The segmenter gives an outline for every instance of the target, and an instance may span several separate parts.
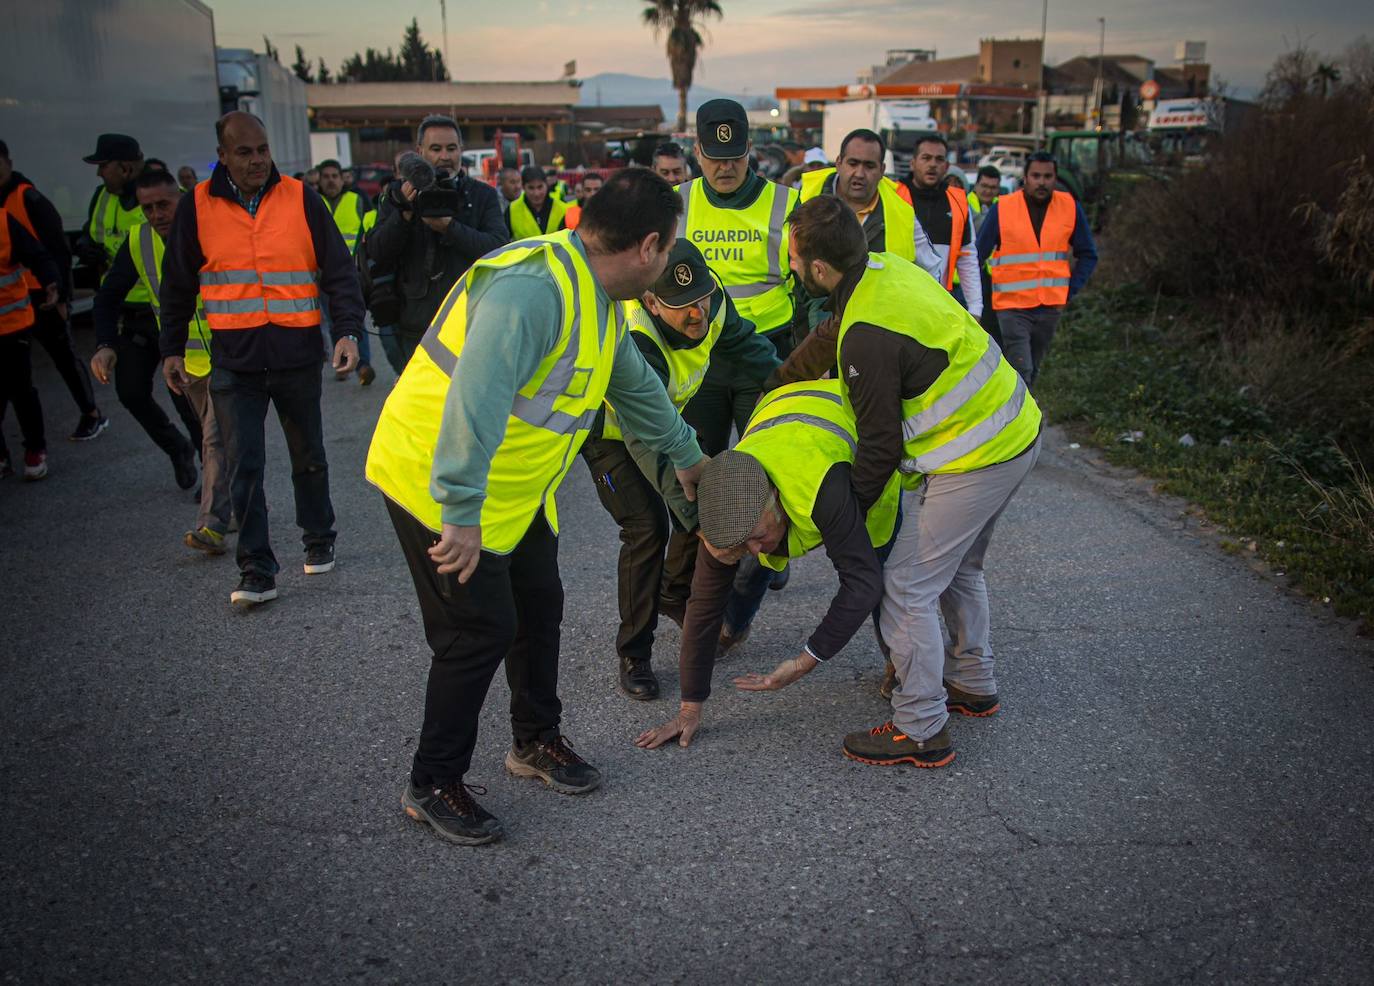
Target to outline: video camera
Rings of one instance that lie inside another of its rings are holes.
[[[457,215],[464,203],[465,197],[459,178],[444,170],[440,170],[435,173],[434,182],[430,187],[420,190],[416,198],[415,203],[419,216],[426,218],[451,218]]]

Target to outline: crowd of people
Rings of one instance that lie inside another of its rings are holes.
[[[365,476],[380,490],[412,579],[432,656],[419,741],[401,805],[455,844],[490,843],[503,833],[468,783],[480,709],[503,661],[512,695],[508,770],[570,795],[594,790],[601,777],[563,735],[557,683],[563,591],[558,568],[556,491],[580,456],[620,534],[617,582],[619,687],[631,699],[659,698],[652,648],[662,615],[681,625],[681,694],[677,714],[635,740],[643,748],[692,743],[703,722],[715,663],[744,641],[770,590],[786,589],[790,562],[821,546],[838,574],[835,596],[804,645],[770,673],[737,677],[741,690],[782,689],[836,655],[870,618],[887,663],[882,687],[892,718],[844,736],[843,754],[860,763],[942,768],[955,758],[949,716],[991,717],[999,707],[983,567],[995,525],[1039,456],[1041,415],[1031,392],[1061,312],[1089,278],[1097,257],[1082,208],[1056,185],[1053,157],[1031,154],[1022,190],[1002,195],[997,172],[981,172],[972,190],[949,182],[948,143],[937,134],[919,142],[908,179],[887,176],[884,138],[869,129],[849,133],[835,162],[799,159],[791,184],[769,181],[752,166],[748,119],[738,102],[712,99],[696,112],[695,164],[678,144],[660,145],[650,165],[584,175],[575,192],[539,167],[502,170],[494,188],[461,169],[461,130],[450,117],[429,116],[374,204],[329,160],[299,178],[278,173],[262,121],[234,111],[216,123],[218,162],[207,179],[144,159],[133,137],[105,133],[88,158],[101,178],[77,252],[101,270],[92,370],[169,458],[178,487],[201,486],[198,518],[183,538],[189,549],[222,555],[237,525],[235,606],[253,608],[278,596],[263,484],[266,410],[274,405],[288,445],[306,575],[333,569],[336,535],[320,405],[323,364],[372,384],[368,335],[375,332],[399,378],[379,414]],[[48,348],[80,411],[74,439],[96,438],[106,426],[67,327],[71,265],[55,212],[0,148],[0,401],[16,406],[30,479],[46,470],[42,417],[27,355],[33,340]],[[152,392],[159,368],[182,427],[167,417]]]

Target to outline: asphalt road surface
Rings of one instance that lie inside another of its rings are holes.
[[[504,843],[475,849],[450,846],[402,814],[398,801],[418,731],[427,658],[413,592],[379,496],[361,476],[371,428],[393,378],[386,368],[372,388],[325,379],[325,406],[339,562],[328,576],[303,576],[284,445],[272,419],[268,486],[281,598],[251,613],[233,611],[234,561],[193,555],[179,540],[195,516],[167,461],[102,387],[112,428],[94,443],[68,444],[74,408],[42,356],[38,373],[50,430],[51,477],[40,483],[0,482],[0,567],[4,581],[0,843],[0,971],[5,982],[858,982],[1370,982],[1374,977],[1373,649],[1345,626],[1223,553],[1174,505],[1103,469],[1051,431],[1042,461],[1003,519],[989,560],[1003,712],[951,723],[959,758],[946,770],[862,767],[840,756],[842,734],[889,717],[876,692],[882,664],[867,630],[827,666],[780,694],[735,693],[728,676],[792,655],[821,614],[835,583],[823,554],[800,562],[786,591],[769,594],[751,640],[718,673],[704,731],[690,749],[636,750],[631,738],[675,709],[677,628],[661,632],[656,661],[667,699],[634,703],[615,690],[615,533],[579,463],[559,496],[566,605],[561,684],[567,736],[606,775],[603,789],[579,799],[505,775],[507,685],[499,675],[488,698],[470,780],[508,829]],[[20,446],[12,412],[4,431],[16,456]]]

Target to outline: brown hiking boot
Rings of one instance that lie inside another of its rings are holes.
[[[946,706],[948,711],[970,717],[990,717],[1000,710],[1000,702],[997,695],[979,695],[964,691],[944,680],[944,687],[947,693]]]
[[[905,763],[922,768],[936,768],[945,766],[954,760],[955,752],[946,727],[927,740],[917,742],[898,730],[890,720],[879,727],[848,734],[844,739],[843,754],[850,759],[872,765],[891,765]]]
[[[886,663],[883,681],[881,683],[879,689],[880,696],[885,700],[890,701],[897,686],[898,681],[893,663],[889,659]]]

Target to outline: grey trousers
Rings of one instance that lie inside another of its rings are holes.
[[[1003,353],[1029,387],[1033,386],[1049,349],[1058,323],[1063,313],[1063,307],[1041,306],[1029,309],[1003,309],[996,312],[1001,336]]]
[[[207,527],[223,535],[229,530],[232,511],[226,455],[217,423],[209,389],[209,374],[203,377],[191,377],[184,393],[200,420],[203,440],[201,453],[202,463],[202,479],[200,505],[195,528]]]
[[[899,680],[892,699],[894,725],[913,739],[924,740],[937,734],[947,722],[945,680],[970,693],[989,696],[997,692],[991,644],[989,606],[983,563],[996,521],[1037,460],[1040,448],[1039,438],[1031,449],[1014,459],[969,473],[927,476],[919,489],[902,493],[902,526],[884,568],[884,594],[880,609],[880,626]],[[941,613],[951,636],[947,645],[940,626]]]

